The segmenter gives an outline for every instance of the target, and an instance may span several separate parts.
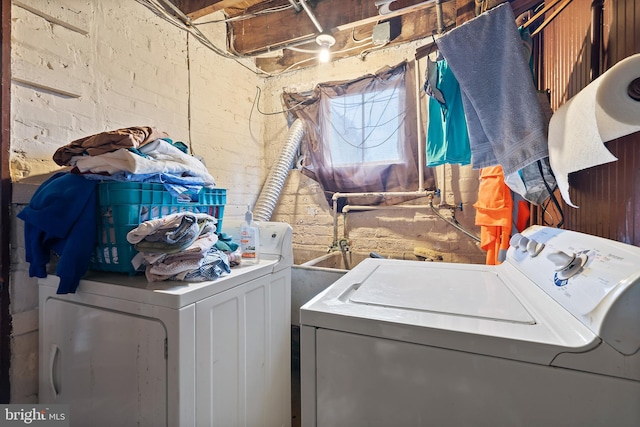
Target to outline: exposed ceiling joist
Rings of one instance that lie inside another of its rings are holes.
[[[427,9],[424,13],[406,14],[391,18],[391,27],[395,28],[392,42],[384,46],[369,44],[359,47],[361,40],[371,36],[377,21],[365,23],[357,27],[347,28],[334,34],[336,42],[331,55],[334,60],[351,56],[359,56],[364,61],[366,53],[386,46],[408,42],[427,37],[433,34],[433,29],[437,28],[436,13]],[[299,52],[294,50],[284,49],[279,56],[259,57],[255,60],[258,68],[269,73],[285,69],[289,70],[311,65],[317,62],[312,54]],[[456,12],[455,3],[451,1],[443,4],[443,19],[445,27],[454,27],[456,20]],[[308,44],[313,49],[313,41]],[[307,58],[310,62],[304,62]]]
[[[314,39],[319,32],[311,19],[303,11],[297,12],[292,8],[280,12],[255,16],[247,19],[229,23],[230,47],[239,54],[253,54],[264,51],[266,46],[272,49],[298,42]],[[353,1],[345,8],[345,0],[320,0],[311,10],[325,31],[333,33],[340,31],[349,30],[364,25],[411,13],[418,13],[435,7],[435,2],[422,0],[399,0],[394,4],[390,14],[380,16],[378,8],[373,0],[365,1]]]
[[[192,20],[216,12],[223,12],[227,20],[227,49],[233,54],[256,57],[256,66],[266,72],[294,69],[314,64],[314,52],[320,47],[314,42],[321,29],[335,38],[335,44],[331,49],[333,59],[359,55],[363,60],[366,53],[379,48],[426,38],[450,29],[471,19],[483,11],[507,0],[165,0],[172,2],[178,9]],[[391,22],[393,34],[388,42],[371,42],[377,24]],[[510,3],[516,16],[523,12],[531,9],[545,0],[512,0]],[[362,41],[368,39],[368,44]]]
[[[187,16],[192,19],[196,19],[209,14],[217,12],[221,10],[234,9],[245,10],[251,7],[264,2],[264,0],[172,0],[172,2]]]

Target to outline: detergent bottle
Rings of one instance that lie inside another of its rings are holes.
[[[241,259],[241,264],[255,264],[259,263],[259,228],[255,221],[253,221],[253,214],[248,204],[247,207],[247,211],[245,214],[245,221],[241,224],[240,237]]]

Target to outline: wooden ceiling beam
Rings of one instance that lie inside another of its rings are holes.
[[[476,0],[456,0],[456,6],[457,10],[456,23],[457,27],[463,23],[472,19],[476,16]]]
[[[244,10],[263,2],[263,0],[171,0],[182,12],[190,18],[194,19],[226,9],[237,9]]]
[[[428,9],[410,12],[392,18],[400,32],[386,47],[428,37],[437,32],[437,18],[433,2]],[[336,44],[332,49],[332,61],[349,56],[361,56],[361,60],[367,60],[360,54],[364,51],[373,51],[383,47],[354,41],[370,37],[376,22],[370,22],[357,27],[354,35],[354,28],[335,32]],[[258,68],[268,73],[276,74],[284,70],[294,70],[317,64],[317,55],[284,49],[278,56],[256,58],[255,63]],[[456,7],[454,1],[443,3],[443,23],[446,28],[451,28],[455,26],[456,18]],[[318,48],[312,43],[300,47],[311,49]]]
[[[230,46],[237,54],[253,54],[270,49],[275,49],[292,43],[313,39],[319,31],[305,11],[297,12],[291,8],[280,12],[256,16],[243,20],[229,23]],[[390,15],[380,15],[373,0],[358,0],[350,1],[347,8],[344,0],[318,0],[312,11],[320,25],[325,31],[334,32],[388,19],[394,16],[402,15],[413,12],[421,8],[434,7],[434,2],[426,5],[424,0],[397,0]],[[392,12],[398,9],[398,13]]]

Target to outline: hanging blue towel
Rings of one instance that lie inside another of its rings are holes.
[[[50,260],[50,252],[53,251],[60,256],[55,273],[61,279],[57,290],[58,294],[74,293],[78,286],[80,278],[86,273],[96,240],[96,201],[95,188],[97,181],[85,179],[81,176],[60,172],[55,174],[43,183],[34,194],[29,204],[16,216],[25,222],[24,234],[25,238],[26,260],[30,263],[29,276],[42,278],[47,276],[46,266]]]
[[[522,42],[510,4],[506,2],[495,7],[445,34],[436,41],[438,48],[448,63],[460,85],[470,141],[473,168],[478,169],[501,164],[506,175],[513,173],[529,164],[548,156],[547,136],[543,114],[539,104],[527,61],[523,52]]]

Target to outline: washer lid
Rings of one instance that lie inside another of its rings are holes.
[[[390,307],[451,315],[485,318],[500,321],[527,324],[535,324],[534,319],[496,272],[484,269],[462,268],[452,267],[446,270],[437,269],[425,270],[424,266],[416,263],[416,265],[404,265],[401,270],[394,264],[381,264],[376,270],[375,274],[369,276],[349,298],[352,303]]]
[[[598,337],[512,265],[506,263],[496,266],[408,261],[383,259],[365,259],[321,293],[302,306],[300,313],[300,325],[328,329],[361,335],[469,352],[548,365],[559,353],[587,351],[600,343]]]

